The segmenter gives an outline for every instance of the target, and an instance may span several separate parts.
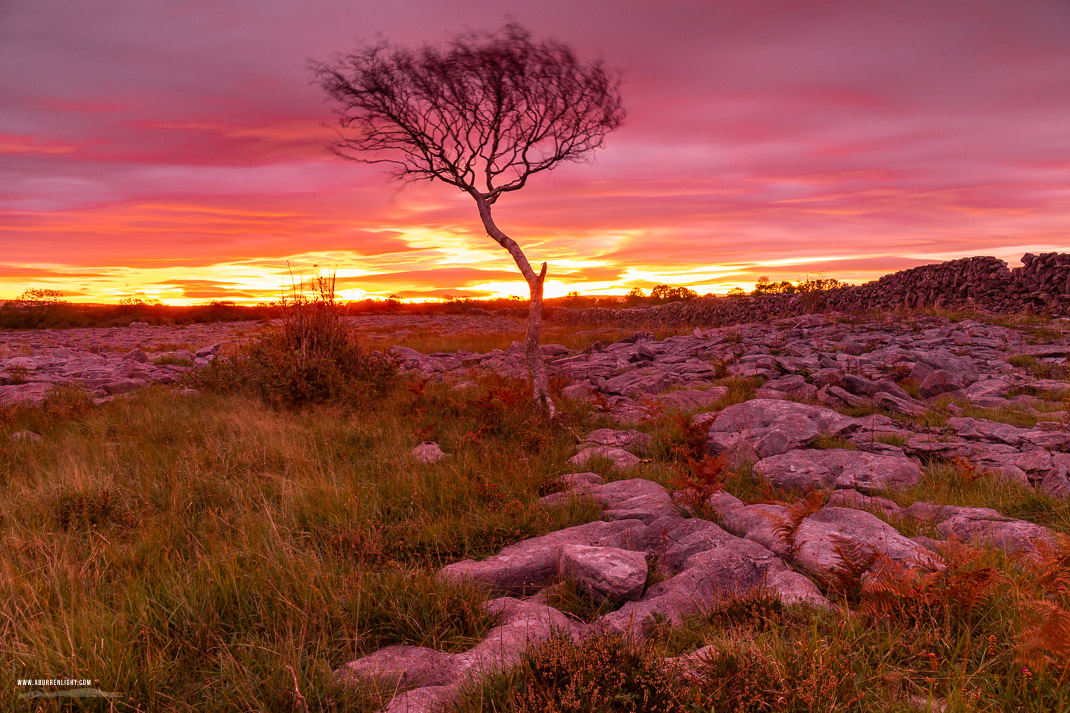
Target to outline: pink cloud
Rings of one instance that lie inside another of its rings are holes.
[[[860,281],[934,255],[1005,254],[1030,245],[1070,250],[1070,5],[1049,0],[1014,7],[966,0],[802,3],[652,2],[454,2],[356,3],[329,0],[305,6],[280,1],[149,5],[131,0],[107,0],[90,4],[27,3],[2,10],[0,61],[21,70],[0,75],[0,156],[0,246],[11,265],[124,268],[133,264],[194,269],[241,260],[276,261],[299,253],[346,252],[365,269],[412,277],[411,288],[453,290],[465,284],[460,272],[434,272],[444,262],[476,258],[460,250],[496,250],[482,234],[471,202],[446,186],[393,187],[376,168],[336,160],[326,152],[329,113],[305,63],[352,47],[358,35],[373,40],[375,31],[402,42],[446,39],[455,30],[499,24],[508,14],[540,35],[554,35],[624,70],[629,121],[591,161],[542,176],[495,207],[503,227],[540,259],[575,258],[606,266],[557,271],[570,279],[611,280],[629,268],[676,270],[719,264],[755,265],[774,258],[842,257],[826,266]],[[411,249],[405,235],[449,236],[449,250]],[[485,257],[473,270],[513,269],[507,259]]]

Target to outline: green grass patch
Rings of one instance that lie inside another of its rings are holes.
[[[1036,357],[1031,355],[1015,355],[1008,358],[1008,363],[1012,366],[1020,368],[1031,368],[1036,366],[1038,362]]]
[[[1070,365],[1048,361],[1043,361],[1032,355],[1015,355],[1008,358],[1008,363],[1012,366],[1025,369],[1034,377],[1040,379],[1065,379],[1070,378]]]
[[[616,609],[616,605],[604,599],[599,598],[581,590],[572,579],[568,578],[558,584],[547,591],[546,600],[547,604],[569,615],[586,622],[592,622],[599,617]]]
[[[759,377],[726,377],[717,383],[728,388],[727,394],[712,407],[705,410],[714,411],[752,399],[765,380]]]
[[[879,443],[902,448],[909,442],[909,437],[901,434],[886,434],[877,434],[874,440]]]
[[[56,673],[101,680],[101,690],[119,692],[143,710],[188,711],[293,710],[291,665],[313,710],[374,710],[374,701],[335,686],[332,669],[386,644],[410,643],[457,651],[473,645],[490,624],[480,606],[482,593],[439,583],[430,573],[450,561],[488,556],[509,543],[597,518],[597,508],[581,500],[548,510],[537,503],[542,489],[562,471],[575,441],[567,429],[549,426],[531,412],[523,384],[491,379],[462,394],[436,384],[406,382],[360,412],[331,405],[277,411],[254,397],[207,394],[192,398],[158,387],[97,407],[72,397],[37,409],[8,409],[0,413],[0,499],[13,505],[0,512],[0,601],[6,603],[0,621],[0,707],[14,706],[14,677],[47,677]],[[437,440],[451,457],[434,464],[417,464],[407,452],[426,437]],[[13,443],[5,434],[27,428],[42,435],[43,444]],[[563,424],[586,430],[581,414],[563,409]]]
[[[832,436],[828,434],[822,434],[810,444],[810,448],[825,450],[832,449],[853,450],[857,450],[857,446],[851,441],[845,437],[839,436]]]
[[[955,506],[992,508],[1007,516],[1026,520],[1047,526],[1058,532],[1070,534],[1070,502],[1052,497],[1040,490],[981,470],[961,461],[936,461],[922,468],[922,479],[912,488],[896,491],[887,491],[879,494],[904,506],[919,502],[946,504]]]
[[[975,406],[965,402],[960,405],[963,416],[972,418],[981,419],[1012,425],[1019,428],[1033,428],[1039,421],[1044,420],[1043,415],[1034,412],[1011,406],[995,408],[987,408]]]

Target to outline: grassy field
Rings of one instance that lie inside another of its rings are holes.
[[[488,626],[477,593],[440,585],[430,576],[433,569],[457,558],[488,556],[504,544],[592,518],[591,511],[547,511],[535,501],[571,453],[574,437],[528,417],[513,400],[525,395],[510,383],[489,383],[462,398],[430,384],[416,394],[403,387],[365,411],[348,413],[328,406],[283,413],[241,396],[184,397],[165,389],[153,389],[101,407],[64,415],[34,409],[9,414],[4,434],[27,428],[43,436],[41,444],[0,440],[0,496],[7,505],[0,517],[0,633],[4,703],[10,706],[15,677],[92,678],[146,710],[289,710],[292,681],[285,667],[292,666],[316,709],[363,710],[359,703],[339,698],[329,681],[332,667],[391,642],[464,649]],[[407,452],[423,439],[436,439],[453,457],[433,466],[414,463]]]
[[[530,412],[523,383],[483,377],[468,391],[406,377],[358,407],[327,404],[280,410],[242,393],[186,395],[159,386],[101,406],[89,406],[74,393],[59,393],[44,408],[7,410],[0,415],[0,668],[0,708],[20,710],[277,711],[374,711],[384,700],[379,692],[343,690],[332,681],[333,668],[387,644],[410,643],[456,652],[471,647],[493,623],[482,610],[483,592],[442,584],[431,575],[447,562],[490,555],[506,544],[598,517],[590,504],[548,509],[537,504],[574,450],[575,434],[611,424],[586,406],[562,402],[563,420],[551,427]],[[1070,552],[1052,555],[1044,570],[983,552],[949,556],[948,576],[916,590],[910,582],[878,599],[835,596],[853,614],[792,609],[761,595],[727,602],[677,629],[663,628],[646,644],[605,638],[580,647],[559,640],[533,652],[519,669],[472,692],[461,705],[464,711],[1001,711],[1070,711],[1070,655],[1065,642],[1042,645],[1045,628],[1063,626],[1035,602],[1069,606]],[[993,507],[1070,533],[1070,507],[946,464],[932,464],[921,485],[897,498]],[[691,474],[694,437],[680,417],[666,416],[643,427],[656,438],[652,461],[641,465],[639,475],[679,486]],[[18,701],[15,678],[88,678],[115,698]],[[660,661],[707,645],[715,646],[703,666],[707,679],[678,681]],[[752,501],[788,495],[769,492],[746,471],[727,474],[716,484]],[[436,440],[451,457],[434,464],[418,464],[408,452],[423,440]],[[728,378],[725,404],[748,398],[758,383]],[[25,428],[43,436],[40,443],[8,437]],[[583,614],[584,602],[561,602],[564,607]]]
[[[382,333],[382,329],[370,328],[359,328],[355,331],[359,334],[377,335],[389,344],[411,348],[426,354],[464,350],[474,352],[483,353],[498,349],[506,349],[515,341],[524,342],[526,321],[519,319],[514,319],[511,330],[453,332],[422,330],[399,337]],[[541,344],[560,344],[572,349],[583,349],[597,341],[611,343],[635,333],[637,329],[630,329],[612,326],[593,326],[584,330],[549,323],[543,326]],[[678,334],[690,334],[694,329],[685,327],[678,328],[661,327],[648,330],[659,340]]]

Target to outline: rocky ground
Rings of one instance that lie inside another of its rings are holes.
[[[177,383],[186,371],[208,364],[225,345],[249,338],[269,325],[260,322],[244,321],[157,327],[135,321],[128,327],[32,330],[0,330],[0,404],[34,404],[43,401],[51,387],[76,384],[87,389],[98,403],[153,383]],[[517,319],[480,316],[444,315],[371,315],[351,318],[350,323],[371,346],[417,334],[468,333],[517,331]]]
[[[917,485],[932,462],[952,463],[971,476],[1004,479],[1055,498],[1070,498],[1069,335],[1060,321],[1043,328],[918,316],[859,321],[839,315],[809,315],[771,322],[704,330],[659,340],[642,331],[614,344],[596,343],[581,351],[550,343],[541,347],[565,398],[586,400],[614,421],[616,427],[583,434],[558,491],[544,498],[548,506],[579,497],[602,505],[600,519],[512,545],[486,560],[452,563],[438,572],[450,581],[473,580],[497,595],[488,605],[499,624],[471,651],[450,654],[413,646],[390,646],[338,669],[343,681],[370,680],[397,692],[387,711],[436,711],[466,684],[516,662],[530,645],[561,631],[577,638],[608,631],[643,637],[655,622],[676,620],[709,607],[722,595],[763,588],[788,601],[833,608],[820,586],[842,562],[845,542],[870,554],[867,577],[885,566],[938,568],[937,544],[950,538],[1024,557],[1056,534],[1042,525],[989,509],[919,501],[904,507],[887,496]],[[226,342],[248,337],[260,324],[0,333],[0,400],[6,403],[40,400],[53,385],[78,382],[104,400],[153,382],[174,382],[187,370],[210,362]],[[652,446],[644,425],[674,412],[685,414],[705,453],[781,492],[822,493],[793,504],[750,504],[714,486],[695,496],[634,475]],[[516,342],[506,350],[425,354],[403,347],[392,347],[404,369],[465,387],[483,370],[520,377],[525,374],[522,346]],[[359,325],[384,340],[396,330],[506,328],[487,317],[395,318]],[[553,592],[566,581],[613,609],[588,623],[553,608]],[[414,455],[426,461],[450,456],[427,443]],[[726,407],[726,395],[741,396]]]
[[[561,477],[562,491],[543,498],[549,506],[580,496],[603,506],[599,520],[518,543],[485,560],[453,563],[438,573],[450,581],[473,580],[500,597],[488,603],[500,622],[479,645],[465,653],[447,654],[420,647],[392,646],[350,663],[337,672],[343,680],[373,681],[399,691],[387,711],[435,711],[467,684],[514,664],[529,646],[562,631],[577,639],[606,631],[642,637],[658,622],[674,621],[711,607],[722,595],[763,588],[788,601],[833,608],[820,587],[842,563],[846,543],[871,556],[865,577],[887,567],[939,568],[938,544],[951,539],[1024,557],[1056,535],[1049,528],[990,509],[918,501],[905,508],[882,496],[918,485],[923,465],[950,461],[973,476],[1006,479],[1057,498],[1070,498],[1067,358],[1070,342],[1059,325],[1041,330],[935,318],[855,323],[835,317],[811,315],[777,322],[695,332],[658,341],[642,332],[616,344],[597,344],[579,353],[552,344],[542,347],[568,397],[586,399],[611,415],[621,427],[587,433],[571,462],[577,472]],[[654,481],[627,475],[641,464],[652,439],[637,427],[675,410],[689,413],[707,451],[780,491],[822,492],[820,500],[786,504],[748,504],[720,489],[703,493],[700,507]],[[524,367],[519,343],[493,353],[422,354],[395,348],[407,368],[454,381],[462,389],[478,368],[522,376]],[[551,606],[553,592],[565,582],[615,609],[590,622],[577,621]],[[719,410],[705,411],[741,385],[753,389],[748,398]],[[591,463],[612,464],[613,481],[583,470]],[[418,455],[433,459],[447,456],[427,443]],[[701,650],[674,663],[684,667],[701,659]]]

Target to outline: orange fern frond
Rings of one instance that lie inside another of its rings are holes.
[[[1026,601],[1022,603],[1022,614],[1025,624],[1019,637],[1019,656],[1023,662],[1041,668],[1048,666],[1054,666],[1060,669],[1070,669],[1070,610],[1056,602],[1040,599]]]
[[[873,546],[850,537],[833,533],[830,538],[838,562],[823,579],[822,583],[827,591],[842,597],[849,602],[856,603],[860,600],[862,589],[862,578],[877,562],[882,556]]]
[[[860,610],[879,618],[888,618],[911,623],[929,623],[953,613],[957,616],[967,615],[992,597],[1001,578],[996,570],[983,564],[983,552],[954,541],[941,545],[941,558],[934,557],[932,562],[920,562],[913,566],[890,562],[885,562],[864,585],[860,600]]]
[[[1037,585],[1044,594],[1070,597],[1070,536],[1058,533],[1053,536],[1053,541],[1038,540],[1034,544],[1035,548],[1033,556],[1026,561],[1026,565],[1035,579]]]
[[[678,471],[671,484],[678,494],[678,499],[692,512],[700,511],[714,493],[722,489],[728,474],[727,466],[728,462],[726,454],[721,454],[716,456],[708,454],[697,460],[688,458],[686,469]]]
[[[923,570],[888,560],[869,578],[861,585],[859,593],[859,611],[880,619],[892,619],[917,620],[917,614],[913,610],[922,601],[922,593],[926,586]]]
[[[793,558],[797,553],[799,545],[797,541],[798,530],[805,519],[822,508],[828,499],[829,493],[823,491],[813,490],[806,493],[804,498],[789,506],[785,516],[774,518],[773,534],[784,544],[789,556]]]

